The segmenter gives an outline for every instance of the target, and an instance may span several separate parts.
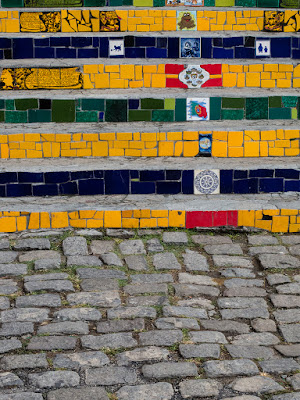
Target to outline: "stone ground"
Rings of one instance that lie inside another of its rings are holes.
[[[272,235],[267,233],[219,232],[202,232],[182,230],[164,231],[159,230],[129,231],[108,229],[104,231],[91,230],[3,235],[0,239],[0,307],[1,311],[0,344],[0,400],[180,400],[185,399],[300,400],[300,235]]]

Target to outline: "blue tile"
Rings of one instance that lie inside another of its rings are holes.
[[[6,197],[6,185],[0,185],[0,197]]]
[[[93,47],[99,47],[100,45],[100,38],[99,37],[97,38],[98,37],[93,37]]]
[[[145,48],[139,48],[133,47],[131,48],[125,48],[125,57],[130,58],[145,58]]]
[[[213,58],[218,58],[218,59],[222,58],[227,59],[232,59],[234,56],[234,50],[232,49],[217,48],[213,48]]]
[[[289,181],[285,181],[284,184],[284,191],[286,192],[290,191],[294,191],[296,192],[300,191],[300,181],[298,180],[291,180]]]
[[[66,182],[70,180],[70,173],[66,171],[67,172],[47,172],[44,174],[45,182],[46,183],[61,183]]]
[[[158,37],[156,38],[157,44],[157,48],[167,48],[168,40],[168,38],[162,37]]]
[[[258,180],[257,178],[254,178],[250,179],[246,179],[238,180],[233,182],[233,193],[238,194],[257,193],[258,193]]]
[[[213,41],[213,46],[215,46],[222,47],[223,45],[223,39],[219,37],[214,38],[212,39]]]
[[[139,179],[139,171],[137,170],[130,170],[130,179]]]
[[[249,177],[273,177],[274,175],[274,170],[272,169],[259,169],[255,170],[250,170],[249,173]]]
[[[1,60],[4,59],[4,51],[2,50],[0,50],[0,58]]]
[[[101,37],[100,40],[100,57],[108,57],[109,51],[109,41],[107,37]]]
[[[124,39],[124,47],[135,47],[135,37],[133,36],[125,36]]]
[[[243,179],[248,177],[248,170],[234,170],[234,179]]]
[[[78,52],[78,58],[98,58],[98,52],[99,52],[98,48],[93,48],[95,49],[79,49]]]
[[[57,47],[59,46],[64,47],[69,47],[71,43],[71,38],[69,37],[51,37],[50,40],[50,46],[53,47]]]
[[[11,48],[12,44],[12,39],[4,38],[0,38],[0,48],[3,49]],[[13,41],[16,41],[20,39],[18,39],[13,39]]]
[[[168,38],[168,58],[178,58],[179,56],[179,47],[180,39],[178,38]]]
[[[6,172],[4,173],[0,173],[0,184],[2,184],[14,182],[18,182],[17,175],[17,173],[15,172]]]
[[[69,182],[65,183],[59,184],[59,194],[62,195],[77,195],[78,193],[78,191],[77,182]]]
[[[242,46],[244,43],[244,38],[242,37],[233,37],[231,38],[223,38],[223,47],[226,48],[238,46]]]
[[[31,183],[44,182],[44,174],[42,173],[36,173],[22,172],[18,172],[18,182],[23,183]]]
[[[104,171],[102,170],[95,170],[94,173],[94,177],[100,179],[100,178],[104,178]]]
[[[155,192],[155,183],[153,182],[137,182],[133,181],[132,183],[131,181],[131,189],[130,193],[133,194],[154,194]]]
[[[7,193],[7,197],[16,197],[31,196],[32,194],[32,189],[31,184],[22,184],[18,183],[20,184],[7,184],[6,189]]]
[[[50,47],[36,47],[35,50],[35,58],[55,58],[55,49]]]
[[[185,194],[193,194],[194,192],[194,171],[192,170],[184,170],[186,171],[182,171],[182,193]]]
[[[146,51],[146,57],[149,58],[167,58],[167,49],[151,48],[147,48]]]
[[[240,58],[244,59],[248,58],[253,59],[255,58],[255,50],[254,48],[246,47],[236,47],[235,50],[235,58]]]
[[[129,194],[129,170],[120,170],[118,171],[108,170],[104,172],[105,188],[105,194]]]
[[[156,182],[157,194],[177,194],[181,193],[181,182],[169,182],[163,181],[165,182]]]
[[[181,179],[182,171],[180,170],[166,170],[166,180],[179,180]]]
[[[18,38],[18,40],[14,40],[13,45],[13,58],[18,59],[22,59],[33,58],[33,39],[31,38]]]
[[[165,171],[163,170],[144,170],[140,171],[140,181],[151,181],[164,180],[165,178]]]
[[[71,175],[71,179],[72,181],[80,179],[87,179],[94,178],[94,171],[75,171],[70,173]]]
[[[155,46],[155,37],[140,36],[135,38],[135,46],[138,47],[146,47]]]
[[[57,48],[55,49],[56,53],[56,58],[76,58],[76,49],[68,48]]]
[[[291,169],[276,169],[275,172],[275,177],[280,177],[288,179],[299,179],[299,170]]]
[[[79,195],[89,195],[104,194],[104,183],[103,179],[89,179],[87,180],[80,180],[78,181],[79,189]]]
[[[298,38],[294,37],[292,39],[292,48],[298,48],[299,46],[299,42]]]
[[[292,58],[295,59],[300,59],[300,50],[292,50]]]
[[[43,185],[34,185],[32,186],[33,196],[57,196],[58,194],[58,185],[56,184],[47,184]]]
[[[212,58],[212,39],[210,38],[201,38],[201,57],[204,58]]]
[[[262,192],[266,193],[273,192],[282,192],[283,190],[283,179],[279,178],[267,179],[269,178],[261,178],[259,182],[259,191]]]
[[[92,44],[92,37],[88,37],[89,36],[85,37],[72,37],[71,40],[72,46],[77,47],[84,47],[91,46]]]
[[[284,38],[272,38],[271,41],[271,56],[274,58],[283,58],[290,57],[291,53],[291,38],[286,37]]]
[[[46,39],[34,39],[34,42],[35,46],[44,47],[44,46],[48,47],[50,44],[50,39],[48,38],[44,38]]]
[[[233,187],[233,170],[220,170],[220,193],[232,193]]]
[[[139,107],[140,100],[138,99],[129,99],[128,102],[129,109],[138,109]]]

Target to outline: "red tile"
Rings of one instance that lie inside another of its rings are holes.
[[[232,211],[227,211],[228,225],[231,226],[238,226],[238,211],[236,210]]]
[[[186,228],[205,227],[212,227],[212,215],[213,213],[209,211],[187,211],[186,214]]]
[[[200,65],[200,67],[204,69],[212,75],[217,75],[222,73],[222,64],[208,64],[204,65]]]
[[[218,212],[213,212],[213,226],[227,226],[227,211],[216,211]]]
[[[166,87],[173,88],[183,88],[185,89],[189,87],[183,83],[178,79],[172,78],[166,78]]]
[[[179,74],[184,69],[184,65],[176,64],[166,64],[165,67],[165,73],[168,74]]]
[[[222,78],[212,78],[214,79],[210,79],[203,84],[202,87],[222,87]]]

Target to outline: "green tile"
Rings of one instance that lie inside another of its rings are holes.
[[[81,99],[81,104],[82,110],[89,110],[100,111],[104,111],[104,104],[105,100],[103,99]]]
[[[27,123],[27,111],[6,111],[5,114],[5,122],[8,123]]]
[[[298,102],[298,97],[294,96],[282,96],[282,102],[284,107],[296,107]]]
[[[175,104],[175,121],[177,122],[182,121],[186,121],[186,99],[176,99]]]
[[[23,110],[36,109],[40,108],[38,106],[38,99],[15,99],[15,102],[16,110]]]
[[[98,112],[96,111],[88,111],[84,112],[76,112],[76,122],[98,122]]]
[[[145,98],[143,99],[141,99],[141,109],[164,109],[164,101],[163,99]]]
[[[133,0],[133,6],[138,7],[153,7],[153,0]]]
[[[133,0],[123,0],[123,6],[132,6],[133,4]]]
[[[52,121],[61,123],[64,122],[75,122],[75,101],[73,100],[52,100]]]
[[[280,7],[283,8],[292,8],[296,9],[300,8],[300,1],[298,0],[282,0],[280,3]]]
[[[5,104],[4,100],[1,100],[0,98],[0,109],[5,109]]]
[[[129,110],[129,121],[151,121],[151,110]]]
[[[204,6],[207,7],[214,7],[215,5],[215,0],[204,0]]]
[[[240,120],[244,119],[244,111],[243,109],[235,110],[226,109],[222,109],[221,112],[221,119],[224,120]]]
[[[297,108],[292,108],[291,111],[291,118],[294,119],[298,119],[298,115]]]
[[[165,0],[153,0],[153,6],[156,7],[164,7],[165,5]]]
[[[51,110],[29,110],[28,113],[28,121],[29,123],[40,122],[51,122]]]
[[[269,107],[277,107],[277,108],[282,106],[281,101],[281,96],[273,96],[269,97]]]
[[[4,115],[4,111],[0,111],[0,122],[4,122],[5,118]]]
[[[279,0],[257,0],[257,7],[264,8],[275,8],[279,7]]]
[[[8,110],[15,110],[15,105],[14,100],[5,100],[5,109]]]
[[[221,98],[217,97],[211,97],[210,100],[210,120],[220,120],[221,118]]]
[[[117,6],[121,6],[123,5],[123,1],[121,0],[110,0],[110,6],[114,7]]]
[[[106,102],[105,121],[108,122],[126,122],[127,120],[127,100],[117,100],[107,99]]]
[[[76,99],[75,102],[75,107],[76,111],[81,111],[81,103],[82,105],[81,99]]]
[[[152,113],[152,121],[158,121],[173,122],[174,120],[174,111],[172,110],[153,110]]]
[[[1,0],[1,7],[9,8],[14,7],[23,7],[23,0]]]
[[[235,108],[233,109],[240,108],[244,108],[245,104],[245,99],[243,98],[228,98],[224,97],[223,99],[222,97],[222,108]]]
[[[175,98],[166,98],[164,102],[164,109],[169,110],[175,110]]]
[[[105,5],[105,0],[84,0],[84,3],[85,7],[104,7]]]
[[[235,0],[215,0],[215,6],[218,7],[230,7],[235,6]]]
[[[290,108],[270,108],[269,111],[269,119],[291,119],[292,114]]]
[[[267,119],[268,119],[268,103],[269,99],[266,97],[262,97],[260,98],[246,98],[246,119],[250,120]]]

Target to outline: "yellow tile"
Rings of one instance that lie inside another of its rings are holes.
[[[270,147],[269,150],[269,156],[284,156],[284,148],[274,148]]]
[[[243,131],[230,131],[228,134],[228,146],[231,147],[238,147],[242,146],[244,139],[244,135]]]
[[[118,73],[120,69],[120,67],[117,63],[116,65],[105,65],[105,72],[108,73]]]
[[[122,228],[139,228],[139,219],[135,218],[122,218]]]
[[[27,150],[27,158],[42,158],[43,156],[43,155],[42,151],[31,150]]]
[[[182,132],[168,132],[167,135],[167,140],[171,140],[175,141],[178,140],[182,140]]]
[[[228,157],[243,157],[244,155],[244,148],[242,147],[232,147],[230,148],[229,146],[228,153]]]
[[[168,212],[169,214],[168,210],[153,210],[151,211],[151,215],[153,218],[162,217],[168,217]]]
[[[114,88],[123,89],[125,88],[125,83],[124,79],[110,79],[110,88]]]
[[[94,65],[84,65],[83,68],[83,73],[90,74],[97,74],[98,72],[98,65],[92,64]]]
[[[82,219],[86,219],[93,218],[95,214],[95,210],[80,210],[79,213],[79,218]]]
[[[40,226],[41,230],[43,228],[47,229],[45,228],[49,228],[51,227],[50,222],[50,216],[48,212],[41,212],[40,215]]]
[[[264,71],[267,72],[278,72],[279,66],[278,64],[264,64]]]
[[[102,219],[103,221],[104,217],[104,211],[96,211],[95,216],[94,214],[94,219]]]
[[[76,228],[86,228],[86,221],[84,218],[83,220],[79,219],[72,219],[74,220],[70,220],[70,226]]]
[[[16,217],[1,217],[0,220],[0,232],[15,232],[17,228],[16,223]]]
[[[29,218],[28,229],[39,229],[40,227],[39,222],[39,218],[40,214],[37,212],[32,212]]]
[[[245,139],[246,137],[246,136],[252,140],[259,141],[260,139],[260,131],[258,130],[245,130],[244,133]]]
[[[120,77],[123,79],[134,79],[134,65],[130,64],[131,65],[120,65]]]
[[[249,72],[263,72],[263,65],[261,64],[251,64],[253,65],[249,65]]]
[[[0,143],[4,143],[3,144],[8,142],[8,138],[7,135],[3,134],[0,134]]]
[[[260,144],[260,156],[263,157],[267,157],[269,154],[269,150],[268,152],[269,146],[268,148],[268,143],[266,142],[261,141]]]
[[[121,211],[105,211],[104,214],[104,227],[109,228],[120,228],[122,227],[121,220]]]
[[[243,66],[241,65],[229,65],[229,70],[230,72],[241,73],[243,72]]]
[[[156,148],[154,149],[142,149],[142,151],[140,152],[142,152],[141,156],[144,157],[156,157],[157,155],[157,150]]]
[[[272,232],[288,232],[289,221],[289,217],[287,216],[274,216],[272,219]]]
[[[130,157],[140,157],[141,155],[141,150],[139,149],[125,149],[125,156]]]
[[[258,157],[259,155],[259,143],[257,142],[245,142],[244,145],[244,156],[247,157]]]
[[[269,130],[265,131],[261,131],[261,140],[276,140],[276,131],[274,130]]]
[[[237,82],[237,74],[235,73],[224,73],[222,79],[223,83],[223,87],[232,87],[236,86]]]
[[[247,72],[246,75],[246,86],[249,87],[260,87],[260,73],[255,73]]]
[[[36,142],[40,141],[40,134],[34,134],[30,133],[32,134],[25,134],[25,141],[30,142]]]
[[[153,74],[157,72],[157,66],[155,65],[144,65],[142,66],[144,75],[145,73],[149,73]]]
[[[141,215],[140,213],[141,218],[151,218],[151,210],[149,209],[141,209]]]
[[[10,158],[25,158],[26,154],[25,150],[10,150]],[[2,144],[1,146],[3,146]]]
[[[175,211],[171,210],[170,212],[169,210],[169,226],[172,227],[185,227],[185,211]]]
[[[226,142],[221,142],[213,141],[212,146],[212,156],[215,157],[227,157],[227,147],[228,147]]]
[[[109,148],[109,156],[124,156],[124,149],[119,149]]]
[[[300,79],[293,79],[293,87],[295,88],[299,88],[300,86]]]
[[[175,147],[174,154],[175,157],[179,157],[182,156],[183,150],[183,142],[181,141],[179,141],[175,143]]]
[[[187,142],[184,142],[183,145],[183,156],[186,157],[192,157],[196,156],[199,152],[199,142],[197,141],[191,141]]]
[[[157,133],[153,133],[143,132],[141,135],[141,140],[144,141],[156,141],[157,139]]]
[[[163,30],[166,31],[176,31],[177,28],[176,23],[176,17],[169,17],[171,18],[165,17],[163,20]]]
[[[271,226],[272,222],[271,220],[256,220],[255,223],[255,227],[258,228],[268,230],[270,231],[271,230]]]
[[[277,87],[280,88],[290,88],[291,86],[291,80],[287,79],[278,79],[277,82]]]
[[[280,212],[281,215],[284,216],[294,215],[298,215],[298,209],[281,209]]]
[[[110,80],[108,72],[103,74],[99,74],[95,75],[95,88],[109,88],[110,86],[109,82]]]
[[[19,142],[24,140],[24,135],[22,134],[12,134],[8,135],[8,141],[11,142]]]
[[[23,231],[27,229],[27,217],[25,216],[21,216],[16,218],[17,222],[17,230],[19,231]]]
[[[184,131],[183,134],[183,140],[198,140],[199,138],[199,133],[196,131]]]
[[[122,212],[122,218],[129,218],[133,216],[133,211],[131,210],[125,210],[123,211]]]
[[[103,220],[88,219],[86,222],[86,227],[89,228],[102,228],[103,226]]]
[[[136,31],[139,32],[146,32],[150,31],[150,26],[148,25],[137,25],[136,27]]]
[[[157,88],[165,88],[166,86],[166,76],[163,74],[153,74],[152,77],[152,87]]]
[[[66,212],[51,212],[51,222],[52,228],[64,228],[69,226],[68,213]]]
[[[140,221],[140,228],[156,228],[157,226],[157,220],[154,218],[150,218],[144,219],[146,218],[141,218]]]
[[[1,158],[4,159],[9,158],[9,149],[7,144],[1,144]]]
[[[174,144],[173,142],[161,141],[158,144],[158,155],[161,157],[173,156],[174,152]]]
[[[245,73],[238,73],[237,76],[237,87],[245,87]]]
[[[300,224],[294,224],[290,223],[289,228],[289,232],[293,233],[298,232],[300,231]]]
[[[157,227],[169,227],[169,222],[168,218],[157,218]]]

